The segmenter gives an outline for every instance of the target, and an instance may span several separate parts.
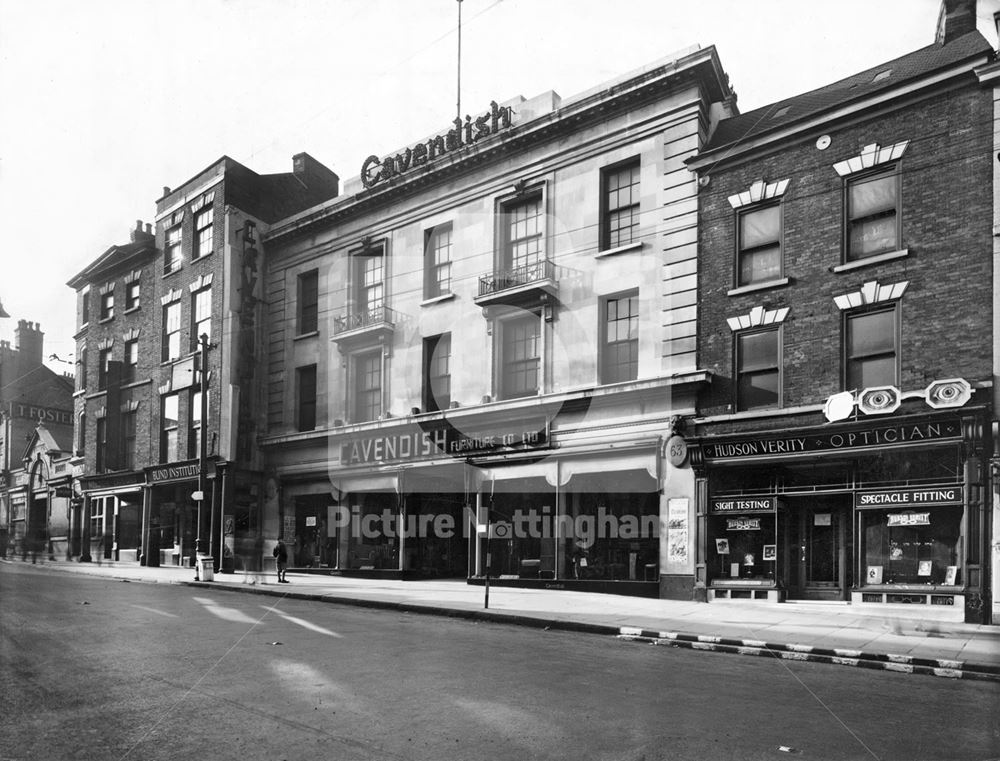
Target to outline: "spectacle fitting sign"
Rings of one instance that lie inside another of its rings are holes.
[[[921,488],[905,488],[901,489],[855,492],[855,507],[860,508],[941,505],[963,504],[963,490],[959,485],[949,487]]]
[[[509,106],[500,106],[492,100],[490,111],[474,119],[467,114],[464,121],[457,117],[453,122],[454,128],[393,156],[380,157],[374,154],[365,159],[361,169],[360,178],[365,188],[372,188],[381,183],[427,164],[448,153],[472,144],[488,136],[510,127],[514,109]]]

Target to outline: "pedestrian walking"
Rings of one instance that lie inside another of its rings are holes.
[[[279,583],[289,583],[285,577],[288,559],[288,554],[287,549],[280,537],[273,551],[273,555],[276,559],[277,573]]]

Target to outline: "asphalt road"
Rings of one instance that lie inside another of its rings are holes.
[[[132,583],[69,575],[29,566],[0,563],[0,760],[43,759],[223,760],[484,759],[654,760],[851,759],[979,761],[1000,758],[1000,685],[640,645],[588,634],[556,632],[173,585]]]

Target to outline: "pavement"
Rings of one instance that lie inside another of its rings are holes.
[[[717,601],[710,603],[654,599],[561,590],[528,589],[490,585],[488,609],[483,586],[471,585],[462,580],[428,581],[401,581],[289,572],[289,584],[278,584],[275,575],[213,574],[212,581],[196,581],[192,568],[174,566],[150,568],[127,562],[85,563],[47,560],[36,565],[37,570],[83,574],[138,582],[183,584],[231,591],[504,623],[617,637],[622,641],[840,665],[951,678],[1000,681],[1000,626],[969,624],[926,619],[931,612],[905,606],[864,612],[845,603],[776,603],[760,601]],[[4,559],[6,563],[31,565],[30,561]]]

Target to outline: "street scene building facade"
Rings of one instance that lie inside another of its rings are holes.
[[[996,231],[999,227],[996,51],[977,31],[974,0],[945,0],[932,44],[839,82],[741,114],[715,48],[691,48],[567,99],[553,92],[486,103],[391,152],[376,146],[341,192],[338,176],[306,154],[294,156],[292,173],[260,176],[226,156],[157,200],[154,224],[137,223],[129,244],[113,246],[69,282],[78,297],[77,368],[70,450],[50,428],[33,431],[19,457],[59,467],[67,450],[74,497],[62,533],[69,556],[159,565],[212,557],[216,571],[259,568],[281,539],[294,570],[393,578],[439,578],[704,601],[828,600],[879,610],[920,605],[933,617],[988,623],[996,609],[990,584],[997,572],[997,329]],[[10,496],[4,526],[15,526]]]
[[[979,83],[975,70],[992,60],[993,49],[975,29],[974,3],[950,3],[934,44],[836,83],[724,121],[692,165],[701,178],[700,355],[714,382],[702,395],[690,442],[698,481],[699,542],[698,590],[709,598],[845,600],[860,606],[919,605],[958,620],[982,622],[990,617],[989,593],[993,372],[985,340],[992,328],[991,162],[993,94]]]

